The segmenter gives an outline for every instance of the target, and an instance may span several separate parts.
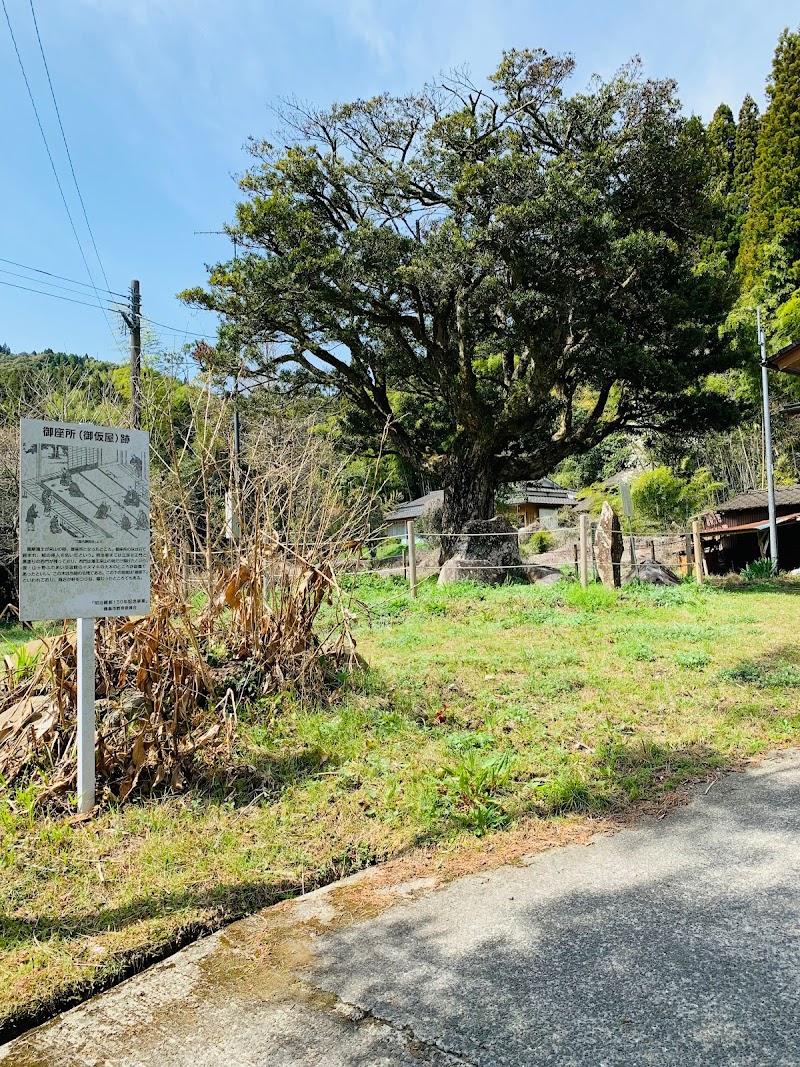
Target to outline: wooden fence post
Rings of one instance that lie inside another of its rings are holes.
[[[585,588],[588,586],[588,526],[589,516],[583,512],[579,518],[580,543],[579,554],[579,574],[581,586]]]
[[[693,520],[692,525],[692,534],[695,574],[698,585],[703,584],[704,580],[704,574],[703,563],[704,559],[703,554],[700,533],[700,525],[699,520]]]
[[[410,595],[412,598],[416,598],[417,592],[416,569],[415,523],[413,518],[406,521],[406,525],[409,557],[409,573]]]

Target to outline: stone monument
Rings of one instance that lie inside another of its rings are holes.
[[[603,505],[595,537],[595,556],[598,573],[603,584],[608,587],[612,588],[621,586],[621,562],[624,548],[619,519],[610,504],[606,501]]]

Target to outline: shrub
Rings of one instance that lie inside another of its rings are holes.
[[[765,581],[774,578],[777,574],[777,565],[770,559],[763,558],[754,561],[746,566],[741,573],[741,577],[746,581],[750,582]]]
[[[529,542],[530,549],[533,554],[541,554],[550,551],[554,546],[555,540],[553,534],[546,530],[537,530],[531,536]]]
[[[707,467],[697,469],[688,480],[675,474],[664,465],[644,473],[633,482],[631,487],[633,503],[638,516],[647,523],[657,526],[668,524],[680,525],[686,522],[691,514],[695,514],[712,503],[716,492],[722,487],[722,483],[714,481]]]

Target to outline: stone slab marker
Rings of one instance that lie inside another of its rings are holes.
[[[624,546],[619,519],[610,504],[606,501],[603,505],[595,537],[595,553],[598,573],[603,584],[608,587],[619,587],[621,583],[621,562]]]

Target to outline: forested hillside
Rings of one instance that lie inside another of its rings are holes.
[[[770,354],[800,337],[800,54],[800,33],[786,30],[779,39],[767,88],[767,105],[763,116],[750,93],[740,104],[735,101],[721,103],[704,131],[713,192],[719,208],[718,220],[706,245],[706,254],[724,253],[736,286],[736,300],[720,330],[732,346],[743,355],[743,366],[716,378],[717,389],[741,403],[743,420],[729,433],[691,433],[669,440],[657,435],[616,436],[580,459],[563,464],[556,475],[576,489],[605,480],[624,468],[657,467],[661,484],[670,484],[672,497],[676,500],[681,486],[690,493],[691,480],[704,472],[706,484],[715,484],[714,494],[720,496],[765,484],[759,364],[755,327],[755,307],[760,306],[765,319]],[[770,382],[777,483],[789,484],[800,480],[800,429],[795,418],[782,411],[800,398],[800,388],[789,375],[771,374]]]

